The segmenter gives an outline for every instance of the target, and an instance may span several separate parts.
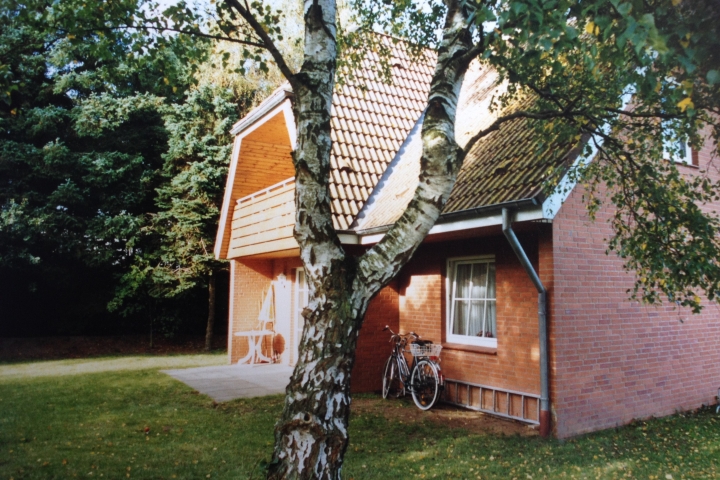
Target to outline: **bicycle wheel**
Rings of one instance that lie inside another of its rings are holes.
[[[395,358],[391,356],[388,359],[385,365],[383,377],[383,385],[382,394],[383,398],[387,398],[391,396],[396,398],[400,396],[403,391],[402,383],[399,377],[399,374],[397,362]]]
[[[434,364],[427,360],[420,360],[412,373],[410,385],[413,399],[417,407],[423,410],[428,410],[433,406],[439,396],[440,386],[440,382],[437,370]]]

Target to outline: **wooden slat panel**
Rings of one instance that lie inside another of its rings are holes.
[[[292,215],[294,223],[295,206],[293,202],[287,202],[273,208],[259,212],[250,216],[242,216],[241,218],[239,211],[237,217],[234,216],[232,227],[233,229],[246,227],[251,225],[287,215]]]
[[[229,252],[229,258],[234,258],[254,255],[283,250],[289,250],[297,247],[297,243],[293,237],[270,241],[264,243],[240,247],[234,247],[231,245]]]
[[[249,245],[266,242],[278,239],[292,237],[294,224],[283,227],[246,236],[242,234],[242,231],[238,232],[233,232],[234,237],[231,240],[231,247]]]
[[[244,206],[246,205],[264,201],[264,200],[293,189],[293,192],[295,183],[293,177],[287,179],[283,182],[279,183],[245,196],[236,200],[236,204]]]
[[[238,238],[255,234],[266,231],[270,231],[289,226],[294,226],[295,223],[294,208],[293,211],[284,215],[277,215],[263,221],[253,223],[249,225],[241,226],[238,225],[239,221],[233,221],[233,238]],[[254,220],[256,216],[246,217]]]
[[[274,215],[281,215],[288,212],[286,210],[286,204],[294,211],[294,196],[293,192],[285,192],[283,195],[274,197],[265,202],[261,203],[245,204],[236,206],[233,216],[233,221],[239,221],[246,225],[261,221],[260,216],[264,219],[269,218]],[[254,221],[254,217],[258,217],[258,221]]]
[[[236,205],[233,219],[248,216],[263,211],[276,205],[280,205],[286,203],[294,203],[294,184],[287,189],[285,188],[271,192],[264,198]]]
[[[266,231],[274,230],[285,227],[295,225],[295,217],[294,212],[290,212],[283,215],[277,215],[265,220],[242,226],[238,226],[239,220],[232,223],[232,238],[237,238],[251,235]]]
[[[294,204],[295,184],[291,177],[283,184],[264,191],[260,191],[234,206],[228,257],[239,257],[269,253],[297,248],[297,244],[292,236],[295,222],[295,208]]]
[[[244,260],[259,259],[283,258],[294,257],[298,257],[300,252],[299,247],[296,246],[295,248],[284,250],[278,250],[271,252],[264,252],[259,254],[240,257]]]

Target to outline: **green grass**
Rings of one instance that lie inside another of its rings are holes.
[[[153,479],[262,478],[259,462],[270,457],[273,425],[281,409],[281,397],[241,400],[218,405],[155,369],[85,374],[75,376],[0,379],[0,479],[131,478]],[[490,434],[477,434],[427,421],[408,423],[392,413],[414,408],[410,402],[394,401],[351,418],[351,440],[343,473],[347,479],[464,478],[659,478],[720,478],[720,416],[709,409],[695,413],[644,422],[563,442]]]

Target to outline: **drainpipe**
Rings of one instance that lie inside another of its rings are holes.
[[[511,226],[510,211],[506,208],[502,208],[502,230],[509,242],[513,250],[532,281],[538,292],[538,313],[539,333],[540,367],[541,392],[540,409],[540,433],[542,437],[548,437],[550,432],[550,422],[549,377],[548,363],[547,340],[546,301],[547,292],[540,279],[526,255]]]

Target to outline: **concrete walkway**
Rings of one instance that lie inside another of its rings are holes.
[[[163,372],[185,383],[201,393],[209,396],[219,403],[239,398],[257,397],[284,393],[293,369],[292,367],[275,364],[261,364],[259,365],[230,365],[170,370],[163,370]]]

